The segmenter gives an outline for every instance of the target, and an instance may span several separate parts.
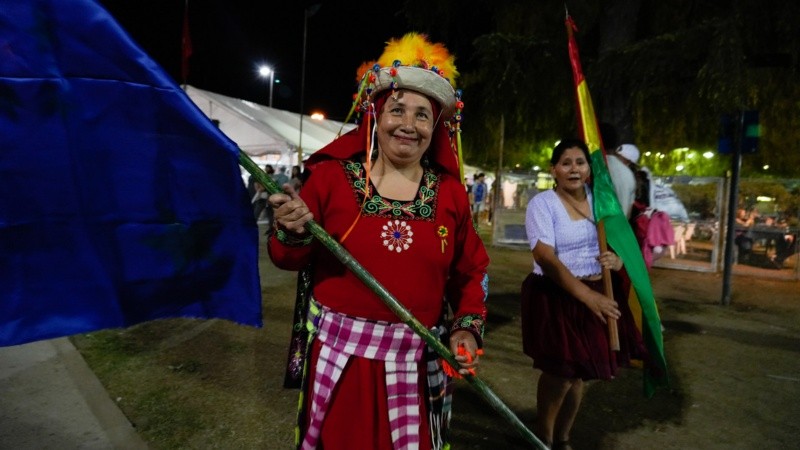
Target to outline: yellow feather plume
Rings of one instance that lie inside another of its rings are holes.
[[[459,74],[455,65],[455,58],[442,43],[430,43],[426,35],[414,32],[410,32],[398,39],[392,39],[388,42],[382,55],[378,58],[377,63],[382,67],[390,67],[396,59],[404,66],[414,66],[429,69],[436,67],[443,77],[449,80],[450,84],[455,87],[455,80]],[[357,79],[361,80],[366,71],[372,68],[375,62],[365,62],[357,70]]]

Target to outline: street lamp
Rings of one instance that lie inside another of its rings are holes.
[[[315,14],[321,6],[321,3],[316,3],[306,7],[304,11],[303,43],[301,79],[300,110],[299,133],[297,163],[302,166],[303,162],[303,149],[302,145],[303,127],[304,91],[305,85],[305,78],[306,56],[307,38],[308,18]]]
[[[270,67],[265,65],[259,66],[259,75],[265,78],[268,76],[270,81],[269,100],[268,107],[272,108],[273,91],[274,79],[274,70]]]

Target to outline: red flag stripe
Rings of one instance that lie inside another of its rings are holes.
[[[189,58],[193,52],[189,27],[188,0],[187,0],[185,5],[184,14],[182,34],[182,58],[181,71],[182,83],[186,85],[189,72]]]

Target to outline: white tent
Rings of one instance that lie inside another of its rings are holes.
[[[289,166],[297,164],[298,147],[302,146],[303,159],[334,140],[340,132],[342,135],[356,126],[326,119],[319,120],[304,115],[302,119],[302,141],[300,134],[301,114],[277,109],[203,90],[187,85],[185,91],[192,101],[211,119],[218,122],[219,128],[244,151],[258,163]]]

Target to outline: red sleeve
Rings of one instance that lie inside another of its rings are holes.
[[[309,176],[300,192],[300,196],[312,212],[314,221],[321,226],[324,226],[323,219],[322,206],[326,200],[327,193],[325,180],[335,175],[337,170],[342,177],[339,164],[335,161],[327,161],[316,165],[314,170]],[[314,239],[311,244],[302,246],[290,246],[283,243],[278,240],[276,233],[272,233],[268,242],[268,252],[271,260],[278,268],[296,271],[303,269],[311,262],[315,248],[321,244]]]
[[[488,294],[488,277],[487,270],[489,262],[489,258],[484,245],[473,224],[467,193],[463,186],[452,178],[449,182],[457,185],[451,190],[452,200],[455,205],[457,226],[454,239],[456,249],[446,289],[446,295],[454,314],[454,328],[469,329],[474,333],[480,342],[483,331],[483,323],[486,319],[487,311],[485,302]],[[479,318],[481,323],[474,323]]]

